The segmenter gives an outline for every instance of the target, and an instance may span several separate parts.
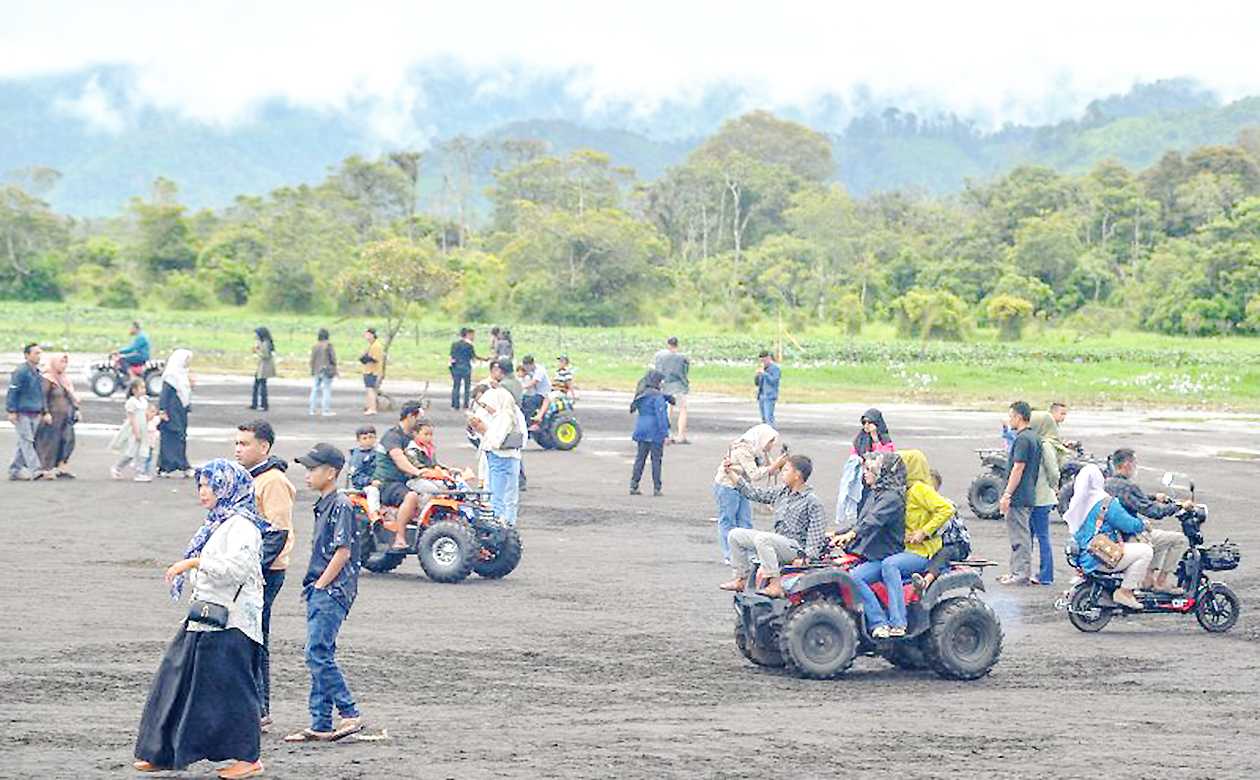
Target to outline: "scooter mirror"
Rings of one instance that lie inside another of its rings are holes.
[[[1171,487],[1174,480],[1174,476],[1173,472],[1164,472],[1161,480],[1161,484],[1166,487]]]

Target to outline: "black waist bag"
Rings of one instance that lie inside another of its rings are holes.
[[[199,599],[195,599],[191,601],[187,620],[220,629],[226,628],[229,615],[229,610],[227,606],[213,602]],[[244,583],[241,583],[233,599],[233,603],[238,598]]]

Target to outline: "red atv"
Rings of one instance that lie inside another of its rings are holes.
[[[840,551],[832,558],[803,567],[784,566],[782,580],[785,598],[770,598],[754,591],[755,576],[747,577],[748,587],[733,598],[736,612],[735,641],[741,653],[756,665],[787,668],[799,676],[817,679],[834,679],[849,669],[858,654],[880,655],[897,667],[912,670],[931,669],[946,679],[973,680],[988,674],[1000,658],[1003,636],[1000,622],[993,610],[976,595],[985,589],[978,570],[994,564],[986,561],[956,561],[950,570],[934,580],[921,596],[910,583],[904,586],[908,630],[904,638],[881,640],[872,638],[864,624],[862,603],[850,571],[862,559]],[[887,594],[882,583],[870,585],[882,605],[887,605]]]

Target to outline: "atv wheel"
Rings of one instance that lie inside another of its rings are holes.
[[[390,549],[394,535],[378,524],[363,530],[361,540],[361,553],[360,558],[362,567],[373,573],[387,573],[397,568],[407,556],[407,552],[395,552]]]
[[[160,396],[163,382],[162,377],[162,371],[155,369],[147,372],[144,376],[146,391],[149,396],[155,397]]]
[[[582,438],[582,429],[576,418],[566,416],[558,418],[551,427],[548,436],[553,443],[554,447],[562,451],[568,451],[577,447]]]
[[[519,534],[515,529],[510,529],[506,532],[503,542],[494,553],[494,557],[487,560],[478,560],[474,565],[474,571],[483,578],[494,579],[505,577],[515,569],[519,563],[522,555],[522,545]]]
[[[773,668],[783,667],[785,663],[781,654],[776,650],[768,650],[755,643],[748,640],[741,622],[737,620],[734,633],[736,645],[744,657],[756,665]]]
[[[909,671],[921,671],[931,668],[924,649],[925,640],[920,636],[919,638],[895,641],[879,652],[890,663],[897,668]]]
[[[847,670],[855,660],[858,644],[857,627],[851,615],[842,607],[834,602],[821,600],[809,603],[797,608],[788,616],[781,633],[779,643],[781,654],[793,669],[803,676],[815,679],[833,679]]]
[[[969,505],[977,518],[988,520],[996,520],[1001,518],[1000,505],[1000,499],[1006,483],[1000,476],[992,472],[984,472],[976,477],[972,482],[969,489],[968,498]]]
[[[1227,586],[1221,583],[1213,583],[1206,591],[1196,607],[1196,617],[1201,626],[1209,632],[1218,633],[1228,631],[1236,624],[1240,611],[1240,602],[1235,593]]]
[[[444,520],[431,524],[419,538],[418,548],[421,567],[429,578],[436,582],[453,583],[466,579],[473,570],[479,547],[473,535],[465,524],[454,521]]]
[[[1089,604],[1092,586],[1087,583],[1081,583],[1076,586],[1070,595],[1067,609],[1069,621],[1075,628],[1082,632],[1093,633],[1100,631],[1109,623],[1113,615],[1113,611]]]
[[[556,445],[550,434],[547,430],[541,426],[533,432],[533,437],[535,441],[541,448],[549,450],[554,449]]]
[[[974,597],[954,597],[939,603],[932,611],[931,626],[924,642],[925,657],[935,672],[944,679],[973,680],[987,675],[997,662],[1001,652],[1003,633],[998,618],[987,604]]]
[[[116,380],[113,373],[105,371],[95,371],[88,382],[93,392],[100,397],[108,397],[112,395],[116,388]]]

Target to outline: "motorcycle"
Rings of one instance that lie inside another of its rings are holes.
[[[1237,544],[1229,540],[1207,547],[1200,528],[1208,519],[1207,506],[1193,503],[1176,514],[1190,546],[1180,561],[1177,572],[1178,584],[1186,593],[1177,595],[1136,590],[1135,596],[1143,607],[1138,611],[1116,604],[1111,596],[1121,583],[1122,575],[1098,570],[1086,574],[1078,568],[1080,551],[1074,540],[1069,540],[1066,552],[1068,563],[1080,573],[1082,579],[1056,601],[1056,609],[1066,612],[1070,623],[1081,632],[1092,633],[1100,631],[1117,615],[1152,614],[1193,615],[1207,632],[1220,633],[1230,630],[1237,622],[1241,606],[1239,598],[1228,585],[1210,580],[1208,572],[1233,570],[1239,565],[1241,554]],[[1166,473],[1162,484],[1172,487],[1178,475]],[[1194,487],[1192,481],[1189,485],[1190,501],[1194,502]]]
[[[162,376],[165,366],[164,361],[151,360],[141,365],[127,365],[117,353],[112,353],[106,361],[95,363],[90,366],[89,385],[94,393],[100,397],[108,397],[118,390],[124,391],[132,379],[138,377],[144,380],[147,394],[155,397],[161,394]]]
[[[976,450],[981,462],[981,469],[968,488],[968,503],[977,519],[992,520],[1001,519],[1000,498],[1006,487],[1010,471],[1009,456],[1007,448],[982,448]],[[1064,442],[1070,451],[1069,463],[1079,464],[1072,470],[1065,463],[1061,468],[1065,476],[1074,475],[1081,465],[1092,463],[1099,466],[1106,476],[1110,474],[1110,465],[1106,458],[1100,458],[1087,452],[1080,442]]]

